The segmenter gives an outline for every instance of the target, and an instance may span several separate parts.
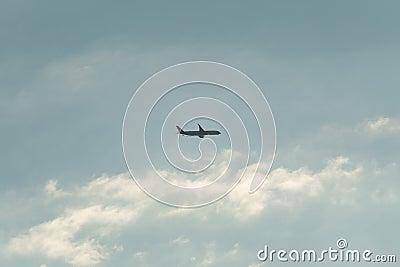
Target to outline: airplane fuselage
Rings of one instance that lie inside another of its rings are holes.
[[[199,126],[199,131],[185,131],[179,127],[177,126],[179,133],[183,135],[192,136],[198,136],[200,138],[204,138],[204,136],[209,135],[219,135],[222,133],[216,130],[212,130],[206,131],[202,129],[200,125]]]
[[[198,131],[185,131],[182,133],[180,134],[191,136],[198,136],[213,135],[217,135],[222,134],[218,131],[214,130],[210,131],[206,131],[202,132]]]

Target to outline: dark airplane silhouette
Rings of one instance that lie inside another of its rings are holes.
[[[200,138],[204,138],[205,135],[217,135],[222,134],[218,131],[214,130],[209,131],[205,131],[198,123],[199,129],[198,131],[185,131],[178,126],[176,126],[180,134],[184,135],[193,136],[197,136]]]

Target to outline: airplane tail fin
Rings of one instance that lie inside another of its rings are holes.
[[[175,127],[178,129],[178,130],[180,134],[183,134],[185,132],[178,126]]]

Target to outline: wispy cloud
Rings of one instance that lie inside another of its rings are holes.
[[[319,136],[320,134],[322,138],[329,139],[333,137],[336,138],[340,138],[345,141],[352,142],[355,138],[366,137],[370,137],[383,135],[398,134],[400,133],[400,119],[396,117],[379,116],[375,118],[368,118],[363,121],[357,123],[345,125],[325,125],[320,128]]]
[[[382,168],[378,168],[372,163],[353,164],[348,157],[340,156],[327,161],[324,167],[318,171],[313,171],[306,167],[302,167],[294,170],[282,167],[274,169],[270,174],[262,188],[256,194],[248,194],[246,185],[246,182],[242,182],[224,199],[216,205],[220,211],[227,213],[239,220],[251,220],[261,215],[270,209],[283,208],[281,207],[290,208],[300,207],[308,200],[318,198],[318,201],[323,201],[331,205],[343,205],[348,206],[360,204],[360,201],[371,201],[396,200],[398,195],[389,188],[380,186],[376,188],[371,192],[364,190],[369,187],[376,175],[380,175],[397,167],[390,164]]]
[[[202,260],[197,264],[196,263],[196,267],[201,267],[208,266],[214,263],[216,259],[216,245],[214,242],[210,242],[212,243],[207,244],[205,248],[205,254]]]
[[[126,173],[111,177],[100,177],[77,189],[72,192],[65,192],[56,187],[57,181],[51,180],[45,186],[45,192],[56,198],[63,196],[76,201],[70,206],[66,206],[62,214],[56,218],[31,227],[28,232],[14,237],[8,242],[7,251],[12,254],[25,255],[33,255],[38,254],[57,259],[61,258],[75,266],[92,266],[107,258],[113,249],[101,243],[102,238],[108,236],[138,218],[146,205],[147,198],[143,197],[141,201],[130,201],[134,199],[138,199],[142,193],[132,183]]]
[[[11,239],[8,245],[8,251],[14,253],[22,255],[42,254],[50,258],[64,258],[66,262],[76,266],[88,266],[96,264],[109,256],[109,249],[102,245],[97,238],[105,234],[111,233],[114,227],[124,225],[131,221],[134,217],[134,213],[131,209],[118,207],[107,207],[95,205],[85,208],[65,211],[65,213],[59,217],[50,221],[34,226],[27,232]],[[79,232],[84,230],[85,227],[94,231],[95,239],[89,235],[85,238],[80,238],[77,236]]]
[[[53,197],[57,197],[55,198],[66,196],[69,194],[65,192],[57,187],[58,180],[49,180],[46,185],[45,188],[46,193]]]
[[[127,173],[111,176],[103,175],[69,191],[58,188],[56,180],[49,180],[44,186],[45,197],[52,197],[54,204],[65,208],[57,217],[30,227],[27,231],[10,238],[5,251],[11,255],[41,255],[51,259],[59,259],[75,266],[93,266],[111,257],[114,253],[123,251],[123,245],[107,242],[107,238],[122,231],[128,226],[147,214],[155,215],[159,224],[174,217],[174,221],[187,220],[200,224],[213,218],[224,216],[228,219],[234,218],[236,223],[246,223],[276,210],[303,208],[317,200],[333,207],[337,205],[351,207],[365,205],[372,202],[379,203],[396,203],[399,199],[398,190],[392,187],[380,185],[371,187],[377,177],[385,177],[398,170],[398,166],[391,164],[379,168],[372,162],[353,163],[348,157],[340,156],[327,161],[321,170],[312,170],[305,166],[293,170],[283,167],[274,169],[261,189],[253,194],[248,194],[248,184],[250,177],[244,176],[240,184],[222,200],[200,211],[164,207],[144,194],[132,181]],[[240,249],[238,242],[233,247],[220,253],[216,252],[217,243],[208,241],[201,258],[197,252],[190,260],[194,266],[208,266],[236,257]],[[191,239],[186,235],[178,235],[166,242],[178,246],[191,246]],[[149,252],[138,250],[134,256],[138,260],[142,261]]]
[[[378,118],[373,120],[369,120],[362,124],[361,125],[361,129],[364,129],[366,132],[376,134],[400,134],[400,119],[387,117],[380,117]]]
[[[179,237],[173,240],[172,239],[170,243],[176,245],[182,245],[187,243],[190,242],[190,239],[187,238],[183,236],[179,236]]]

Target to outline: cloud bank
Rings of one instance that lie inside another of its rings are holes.
[[[206,221],[214,217],[223,216],[230,220],[234,219],[238,222],[244,224],[254,221],[271,212],[281,209],[297,209],[309,205],[313,201],[322,202],[332,206],[340,205],[349,207],[365,205],[372,202],[397,203],[399,199],[398,191],[393,188],[385,186],[375,186],[373,190],[367,190],[376,177],[388,175],[399,167],[395,165],[390,165],[379,168],[369,163],[353,164],[348,157],[340,156],[327,161],[322,169],[314,172],[305,166],[294,170],[282,167],[274,169],[261,189],[254,194],[248,194],[249,177],[244,177],[241,183],[225,198],[202,211],[167,208],[161,208],[161,204],[151,199],[138,189],[127,173],[111,176],[103,175],[69,191],[57,187],[57,180],[49,180],[44,187],[44,197],[49,197],[56,203],[63,205],[63,210],[57,217],[33,226],[26,231],[10,238],[7,244],[7,252],[11,255],[31,256],[40,255],[52,259],[58,259],[75,266],[93,266],[109,259],[113,254],[123,250],[122,245],[110,245],[109,238],[130,227],[135,227],[135,222],[149,212],[158,218],[160,222],[169,220],[172,215],[177,221],[187,219],[187,215]],[[211,266],[216,256],[213,248],[216,244],[211,243],[206,246],[203,260],[194,255],[193,266]],[[190,246],[190,237],[182,235],[168,242],[176,246]],[[137,251],[135,258],[145,260],[148,251]],[[229,253],[231,259],[240,248],[239,242]]]

